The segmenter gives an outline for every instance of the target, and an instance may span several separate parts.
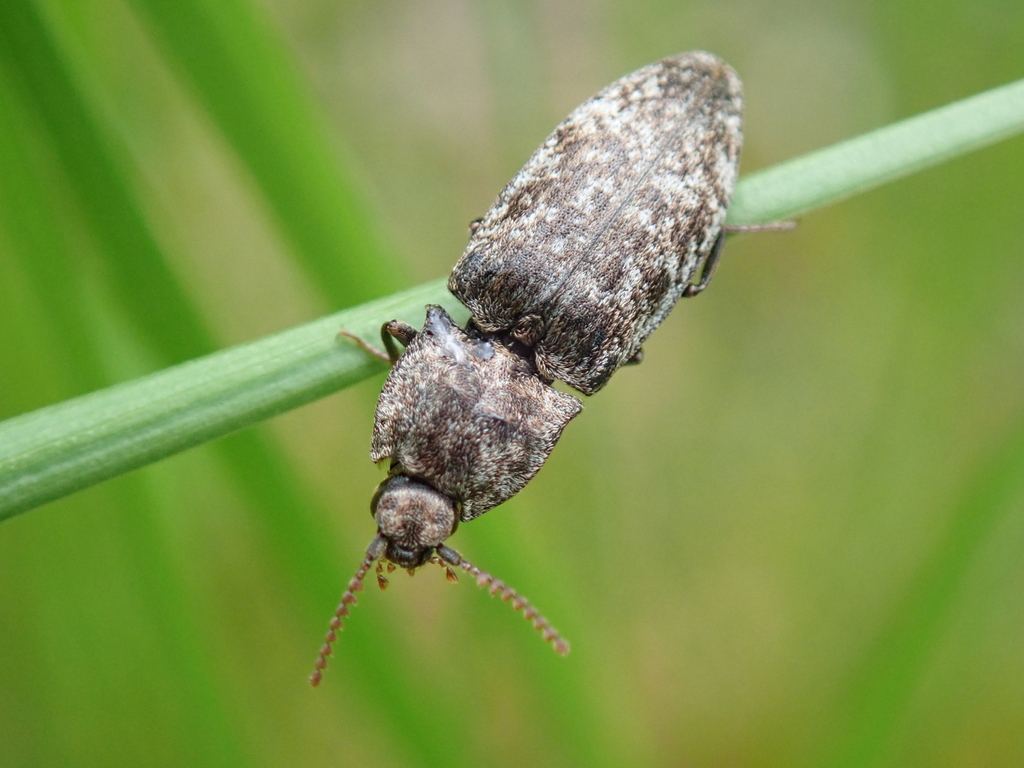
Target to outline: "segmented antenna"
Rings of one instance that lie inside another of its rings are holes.
[[[366,554],[358,570],[350,581],[332,618],[316,663],[314,672],[308,680],[313,687],[317,687],[321,683],[323,672],[327,666],[329,657],[332,653],[332,645],[337,639],[337,632],[343,628],[343,618],[349,615],[349,606],[358,603],[354,593],[363,589],[363,581],[373,564],[383,553],[387,543],[381,536],[377,536],[371,543],[367,549]],[[380,586],[383,590],[386,585],[386,579]],[[378,573],[378,579],[384,578]]]
[[[456,551],[444,545],[437,547],[437,552],[442,559],[455,566],[461,568],[476,579],[477,585],[482,588],[487,588],[491,595],[500,595],[504,602],[512,601],[512,607],[517,611],[522,610],[525,619],[532,622],[535,629],[542,632],[543,639],[548,642],[559,655],[567,655],[571,649],[568,641],[560,635],[528,600],[502,581],[476,567],[466,560]]]

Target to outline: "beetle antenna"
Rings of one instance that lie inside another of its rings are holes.
[[[482,588],[487,588],[491,595],[500,595],[503,601],[511,601],[513,608],[517,611],[522,610],[525,619],[532,622],[535,629],[542,632],[543,639],[548,642],[559,655],[567,655],[571,649],[568,641],[560,635],[528,600],[502,581],[473,565],[462,557],[458,552],[444,545],[439,545],[436,551],[444,561],[461,568],[476,579],[477,585]]]
[[[324,644],[320,650],[318,658],[315,664],[315,671],[308,679],[313,688],[319,685],[328,663],[328,658],[332,653],[332,644],[337,640],[337,632],[343,628],[343,618],[348,616],[350,611],[349,606],[357,603],[355,592],[363,590],[363,581],[375,561],[380,558],[386,548],[386,540],[379,534],[369,545],[362,563],[349,583],[331,620]]]

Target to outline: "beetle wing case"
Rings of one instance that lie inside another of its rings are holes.
[[[371,453],[374,462],[389,457],[409,476],[419,478],[461,503],[461,520],[471,520],[520,491],[543,465],[569,420],[579,413],[583,405],[575,398],[541,382],[524,359],[507,351],[501,344],[476,337],[460,329],[440,306],[429,306],[425,325],[392,369],[378,401]]]
[[[536,368],[547,380],[561,380],[587,395],[600,389],[616,369],[631,358],[668,313],[710,253],[721,231],[735,182],[741,142],[742,86],[734,71],[716,55],[692,51],[646,66],[606,87],[562,122],[506,187],[475,230],[449,281],[449,289],[470,309],[477,325],[487,333],[510,332],[533,349]]]

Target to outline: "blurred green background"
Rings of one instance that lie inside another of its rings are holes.
[[[362,597],[319,691],[305,683],[330,614],[373,531],[367,502],[382,473],[367,458],[378,378],[275,420],[15,518],[0,526],[0,766],[354,765],[407,766],[1002,766],[1024,761],[1024,144],[1020,137],[804,218],[796,232],[735,237],[709,293],[681,305],[647,345],[644,365],[622,370],[571,425],[544,470],[520,496],[458,532],[452,544],[530,597],[574,645],[560,660],[519,617],[465,580],[454,589],[433,569]],[[326,0],[0,0],[0,418],[15,415],[446,274],[464,246],[468,227],[560,118],[610,80],[665,55],[700,47],[723,55],[746,81],[745,171],[753,170],[1024,76],[1024,5],[1017,0],[774,2]]]

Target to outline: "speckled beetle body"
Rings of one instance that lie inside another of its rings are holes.
[[[449,289],[471,310],[474,322],[486,332],[510,334],[531,350],[541,377],[561,381],[588,395],[600,390],[618,367],[631,360],[681,296],[698,292],[707,283],[691,284],[700,272],[710,278],[736,176],[741,143],[742,88],[736,73],[717,56],[693,51],[649,65],[613,83],[577,109],[557,127],[505,189],[475,229],[449,280]]]
[[[469,521],[513,496],[535,475],[545,461],[567,422],[582,410],[580,401],[541,382],[528,360],[514,353],[499,341],[458,327],[441,306],[427,308],[427,322],[396,363],[377,404],[371,454],[373,461],[391,460],[393,473],[421,479],[458,503],[460,521]]]
[[[569,646],[518,593],[472,565],[444,543],[460,522],[472,519],[515,495],[541,468],[569,420],[583,409],[578,400],[549,386],[557,379],[588,395],[598,391],[621,365],[639,361],[643,343],[681,297],[695,295],[707,286],[721,251],[726,210],[735,184],[741,142],[742,85],[732,69],[712,53],[692,52],[660,60],[617,81],[580,106],[556,128],[471,230],[470,242],[451,274],[449,288],[473,313],[466,329],[459,328],[441,307],[429,307],[422,332],[394,320],[381,330],[388,355],[361,345],[394,364],[377,405],[371,455],[374,461],[389,461],[389,473],[370,503],[378,531],[337,610],[311,682],[318,684],[338,628],[374,560],[382,589],[385,584],[380,561],[412,570],[427,562],[460,567],[524,612],[560,654]],[[407,347],[400,357],[393,338]]]

